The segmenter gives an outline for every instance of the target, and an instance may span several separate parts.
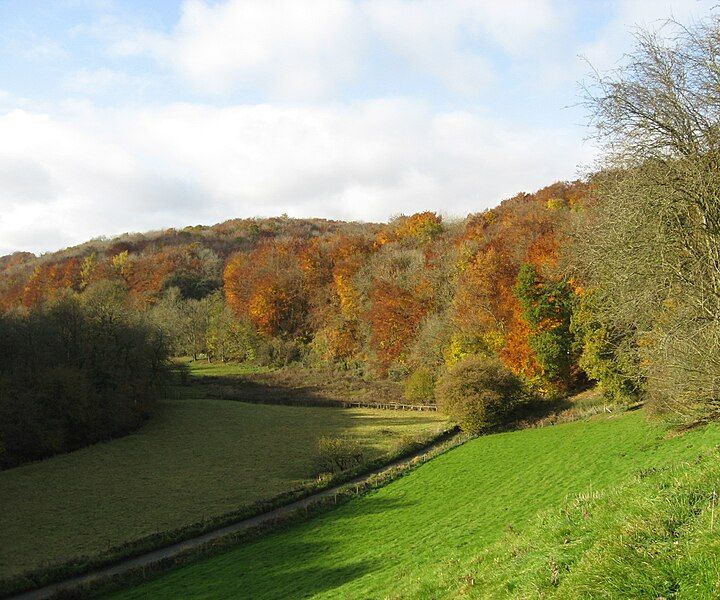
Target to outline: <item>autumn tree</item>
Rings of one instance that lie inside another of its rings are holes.
[[[298,334],[302,332],[307,314],[307,298],[303,272],[291,243],[271,242],[263,245],[253,252],[237,254],[230,259],[224,271],[224,283],[227,302],[239,317],[248,319],[264,335]]]
[[[424,252],[420,248],[406,247],[393,242],[382,247],[364,267],[359,279],[362,286],[363,295],[367,300],[366,317],[370,326],[370,345],[377,358],[377,369],[384,376],[394,362],[405,363],[405,354],[423,319],[432,306],[432,286],[426,275],[426,264]]]
[[[304,273],[305,286],[309,305],[308,323],[313,333],[312,349],[320,359],[347,366],[349,360],[359,352],[362,345],[362,319],[363,300],[356,277],[373,249],[371,238],[367,236],[337,234],[312,240],[300,250],[300,263]]]
[[[442,217],[433,212],[428,212],[417,213],[407,217],[400,217],[395,222],[395,234],[400,240],[410,238],[421,243],[428,243],[443,233],[444,229],[442,222]]]
[[[372,329],[372,345],[378,357],[379,370],[382,375],[386,374],[390,366],[402,353],[412,338],[426,311],[426,305],[421,299],[410,291],[399,286],[379,280],[373,287],[371,298],[372,307],[369,318]]]
[[[80,286],[80,265],[76,257],[68,260],[55,263],[41,264],[35,268],[23,289],[22,302],[24,306],[29,307],[54,297],[58,291],[67,290],[78,290]]]

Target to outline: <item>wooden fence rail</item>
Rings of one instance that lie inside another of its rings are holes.
[[[392,410],[403,410],[426,411],[437,411],[437,405],[418,405],[395,403],[378,403],[358,401],[339,401],[343,408],[374,408]]]

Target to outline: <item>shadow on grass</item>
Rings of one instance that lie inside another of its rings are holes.
[[[226,568],[220,573],[208,572],[205,579],[181,584],[168,593],[161,593],[156,597],[209,598],[227,598],[257,600],[263,599],[274,600],[279,598],[288,599],[308,598],[320,593],[330,591],[346,584],[371,571],[374,565],[373,561],[359,561],[352,564],[339,566],[296,568],[291,567],[286,570],[277,569],[261,574],[249,570],[240,565],[235,568]],[[313,544],[297,544],[290,547],[300,557],[312,554]],[[131,596],[135,598],[151,598],[154,594]]]
[[[553,400],[548,400],[537,398],[517,407],[511,414],[509,420],[510,423],[517,423],[538,421],[545,418],[562,412],[570,408],[574,405],[568,398],[564,398]]]
[[[396,402],[403,403],[401,386],[396,382],[385,380],[367,380],[350,371],[345,372],[331,369],[308,368],[293,365],[270,371],[226,374],[218,373],[193,373],[192,366],[185,369],[185,380],[197,393],[210,397],[258,403],[267,403],[309,406],[334,406],[349,401],[371,402],[380,404]]]
[[[344,531],[351,532],[356,526],[354,522],[388,511],[403,509],[411,505],[407,501],[366,496],[361,503],[355,503],[352,515],[343,515],[333,511],[321,517],[321,521],[332,519],[335,531],[332,538],[317,539],[317,520],[299,523],[264,537],[244,543],[223,553],[176,569],[117,595],[121,599],[160,598],[185,598],[290,599],[311,597],[317,594],[331,592],[387,565],[386,561],[375,560],[372,555],[372,548],[366,545],[358,546],[357,553],[348,559],[348,544],[352,542],[343,535]]]
[[[329,518],[336,522],[355,520],[364,516],[381,514],[395,511],[407,508],[419,503],[417,501],[407,502],[409,501],[393,498],[380,498],[369,496],[365,496],[363,502],[363,508],[362,512],[354,512],[350,515],[332,514]]]
[[[274,373],[249,376],[217,376],[191,377],[185,387],[178,396],[182,397],[222,399],[262,404],[321,407],[341,407],[348,402],[361,402],[367,405],[378,404],[407,403],[400,394],[388,389],[387,382],[364,382],[357,380],[348,381],[341,378],[334,379],[330,375],[325,381],[309,382],[300,376],[293,380],[292,376],[284,378]]]
[[[306,406],[337,407],[342,406],[341,400],[325,394],[315,386],[301,385],[288,385],[270,380],[265,381],[238,376],[208,376],[200,378],[191,378],[188,386],[191,391],[182,392],[185,397],[205,397],[263,404],[275,404],[295,406]]]

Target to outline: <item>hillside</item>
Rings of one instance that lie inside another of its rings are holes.
[[[472,586],[479,571],[512,597],[511,580],[526,581],[524,557],[528,556],[529,566],[547,579],[546,565],[555,555],[545,549],[565,529],[555,516],[550,529],[540,534],[537,552],[513,554],[523,543],[506,544],[508,537],[534,541],[531,525],[537,513],[569,502],[571,507],[585,506],[618,485],[628,486],[606,494],[612,499],[613,523],[622,526],[622,501],[617,494],[626,494],[633,500],[643,495],[632,486],[637,474],[644,476],[678,461],[693,460],[720,442],[720,429],[714,426],[666,439],[663,426],[647,422],[640,411],[551,427],[485,436],[471,441],[427,463],[396,482],[307,522],[244,544],[221,555],[183,567],[140,586],[117,594],[113,598],[235,597],[270,598],[453,598],[473,593],[493,595],[485,585]],[[502,571],[484,562],[488,549],[507,563]],[[571,513],[553,513],[573,519],[567,534],[574,541],[578,510]],[[524,589],[533,598],[535,588],[531,578]],[[637,510],[638,518],[662,519],[661,513],[654,517]],[[652,544],[652,538],[638,538],[638,544]],[[584,536],[572,558],[580,557]],[[580,504],[571,499],[582,493]],[[561,559],[561,571],[569,560]]]
[[[200,225],[142,233],[128,233],[112,238],[96,238],[79,245],[37,256],[31,253],[20,251],[0,258],[0,273],[2,277],[0,289],[0,307],[9,308],[18,304],[29,306],[46,298],[63,288],[79,290],[85,287],[92,281],[113,274],[110,265],[115,256],[125,253],[135,264],[135,278],[128,282],[135,293],[160,294],[168,279],[195,270],[196,275],[201,273],[200,263],[226,259],[235,252],[246,252],[258,246],[264,240],[278,237],[305,240],[318,236],[342,232],[350,234],[358,230],[374,231],[379,226],[314,219],[292,219],[285,217],[259,219],[235,219],[209,226]],[[98,269],[94,276],[82,267],[89,258]],[[214,272],[217,278],[221,272]]]
[[[0,273],[0,597],[18,600],[107,597],[115,599],[580,600],[714,600],[720,598],[720,136],[720,15],[710,0],[604,3],[333,0],[329,1],[168,0],[161,2],[43,2],[0,2],[3,89],[0,93],[0,246]],[[156,229],[93,239],[41,255],[25,251],[74,244],[98,232]],[[570,55],[592,62],[572,92],[579,65]]]
[[[234,220],[212,226],[198,226],[102,239],[38,257],[22,252],[0,259],[0,309],[31,308],[56,301],[68,293],[82,294],[109,280],[126,291],[128,307],[147,316],[165,330],[176,354],[234,360],[260,359],[279,365],[302,358],[383,378],[404,379],[418,369],[437,374],[442,366],[479,352],[497,353],[510,369],[544,387],[564,391],[581,381],[575,356],[569,364],[556,365],[557,357],[546,356],[532,341],[538,334],[549,335],[567,352],[570,342],[566,315],[558,305],[546,316],[565,320],[544,332],[546,319],[534,323],[516,289],[521,268],[533,270],[540,286],[554,287],[553,295],[568,299],[574,294],[565,274],[555,268],[565,241],[561,230],[570,217],[591,202],[591,185],[580,182],[555,183],[532,194],[521,193],[494,208],[447,223],[438,214],[429,212],[399,217],[385,224],[280,218]]]
[[[155,375],[118,400],[118,416],[94,415],[95,421],[110,423],[90,428],[82,411],[69,414],[63,403],[98,403],[88,399],[91,395],[109,396],[124,378],[110,372],[119,365],[89,366],[125,338],[129,346],[123,357],[142,355],[143,371],[161,374],[169,356],[186,356],[218,363],[245,362],[272,368],[291,366],[294,370],[260,387],[318,390],[324,380],[340,384],[323,388],[333,399],[362,396],[378,403],[400,400],[416,404],[435,404],[435,383],[464,360],[493,359],[501,370],[512,372],[537,399],[557,399],[588,384],[588,373],[609,351],[585,340],[597,334],[597,326],[578,310],[583,291],[564,257],[572,248],[566,229],[593,205],[592,182],[555,183],[532,194],[519,194],[490,209],[449,223],[433,211],[398,217],[385,224],[353,223],[315,219],[237,219],[211,226],[199,226],[97,240],[39,257],[20,252],[0,260],[0,305],[6,350],[18,364],[0,365],[7,379],[7,393],[0,396],[0,439],[5,440],[0,462],[6,468],[129,432],[150,416],[161,377]],[[44,335],[43,347],[74,348],[73,352],[40,352],[40,347],[26,341]],[[611,400],[632,401],[635,394],[604,387]],[[44,391],[29,401],[22,400],[31,388]],[[129,350],[140,347],[132,338],[145,338],[142,352]],[[28,367],[42,361],[43,370]],[[121,331],[107,331],[116,322]]]

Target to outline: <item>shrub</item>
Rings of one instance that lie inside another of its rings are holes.
[[[264,366],[280,367],[285,366],[298,361],[302,358],[302,347],[298,342],[291,340],[286,340],[274,337],[266,340],[261,343],[258,350],[258,362]]]
[[[424,367],[418,367],[405,382],[404,391],[404,397],[409,401],[420,404],[430,404],[434,401],[435,383],[435,378],[433,373],[428,369]]]
[[[522,382],[497,359],[473,356],[464,359],[451,368],[440,380],[435,391],[436,401],[440,410],[452,418],[468,433],[477,434],[502,423],[512,408],[516,406],[522,395]]]
[[[362,448],[355,440],[341,437],[321,436],[317,441],[317,462],[319,469],[323,472],[335,473],[347,470],[362,465],[365,459]]]
[[[395,442],[393,450],[395,454],[400,455],[408,454],[421,448],[428,442],[419,435],[408,434],[404,434]]]

